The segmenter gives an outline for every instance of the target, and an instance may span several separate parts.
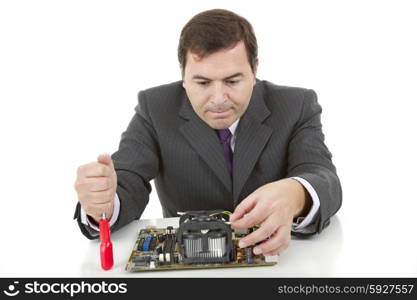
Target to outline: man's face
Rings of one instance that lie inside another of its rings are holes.
[[[227,128],[244,114],[248,106],[256,80],[256,73],[253,72],[249,63],[245,48],[243,41],[239,41],[234,48],[221,50],[202,58],[188,51],[183,78],[183,86],[194,110],[199,117],[211,127],[215,129],[223,129]]]

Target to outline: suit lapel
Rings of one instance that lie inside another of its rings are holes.
[[[255,87],[247,110],[240,120],[236,133],[236,141],[233,158],[233,192],[234,204],[237,205],[239,197],[244,185],[252,171],[261,153],[268,141],[272,133],[272,129],[268,126],[262,123],[270,114],[270,112],[266,106],[264,100],[262,86],[259,82]]]
[[[185,95],[183,104],[179,114],[187,120],[180,128],[181,132],[193,148],[201,157],[229,191],[232,192],[232,181],[226,166],[226,162],[222,152],[219,140],[214,129],[213,129],[198,117],[195,113],[187,97]]]

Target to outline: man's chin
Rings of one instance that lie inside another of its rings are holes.
[[[229,128],[233,123],[233,120],[231,119],[213,119],[215,120],[206,121],[207,124],[214,129],[218,130],[223,129]]]

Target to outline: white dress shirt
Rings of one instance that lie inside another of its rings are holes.
[[[318,210],[320,205],[320,201],[318,196],[315,190],[308,181],[302,178],[298,177],[290,177],[301,183],[306,189],[309,193],[312,199],[313,204],[309,212],[306,217],[299,217],[296,223],[293,223],[292,227],[292,231],[295,232],[308,233],[314,231],[314,228],[311,228],[317,215]],[[120,201],[116,192],[115,198],[113,214],[111,219],[109,223],[111,227],[116,221],[120,211]],[[230,143],[232,151],[234,151],[236,137],[235,133],[240,119],[237,119],[229,128],[232,135]],[[99,231],[99,228],[90,221],[84,209],[81,206],[81,222],[86,225],[87,225],[96,230]]]

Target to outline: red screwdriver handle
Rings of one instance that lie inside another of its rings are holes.
[[[108,219],[107,219],[103,216],[99,223],[100,229],[100,237],[101,241],[100,250],[101,265],[104,270],[108,270],[112,268],[114,262],[113,259],[113,250],[111,240],[111,235],[109,223]]]

